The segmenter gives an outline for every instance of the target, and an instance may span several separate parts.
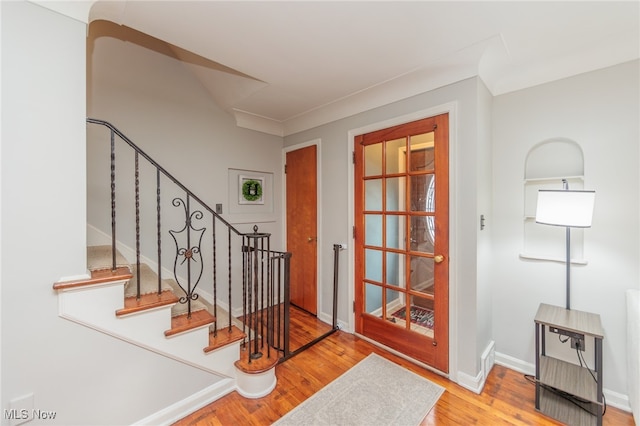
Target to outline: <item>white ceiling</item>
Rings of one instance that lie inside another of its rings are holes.
[[[497,95],[635,59],[640,57],[640,3],[636,1],[617,2],[607,1],[532,2],[512,1],[493,2],[383,1],[286,1],[124,1],[118,2],[101,0],[93,3],[88,20],[103,18],[127,26],[174,45],[177,57],[193,53],[223,66],[208,66],[201,61],[184,59],[219,104],[235,115],[239,125],[275,134],[286,135],[430,90],[466,78],[479,75],[493,94]]]

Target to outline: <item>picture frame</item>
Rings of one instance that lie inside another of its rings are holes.
[[[238,204],[243,205],[264,205],[265,203],[266,190],[264,177],[241,175],[238,176]]]

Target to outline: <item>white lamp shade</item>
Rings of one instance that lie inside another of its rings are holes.
[[[539,190],[538,194],[536,216],[536,222],[543,224],[570,227],[575,227],[586,228],[591,226],[595,197],[595,191],[573,190]]]

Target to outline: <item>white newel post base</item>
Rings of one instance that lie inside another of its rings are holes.
[[[254,399],[263,397],[272,392],[276,385],[277,381],[275,373],[275,367],[274,367],[264,372],[248,374],[236,368],[237,376],[237,390],[239,394],[246,398]]]

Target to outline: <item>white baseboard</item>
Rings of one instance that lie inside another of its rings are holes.
[[[495,363],[513,370],[520,372],[524,374],[535,375],[535,365],[498,352],[496,352],[495,357]]]
[[[603,393],[606,400],[607,406],[615,407],[616,408],[631,413],[632,411],[630,404],[629,396],[620,393],[605,389],[603,389]]]
[[[231,379],[226,379],[218,382],[149,416],[134,423],[134,425],[170,425],[199,409],[228,394],[236,389],[235,380]]]
[[[332,325],[333,323],[333,316],[329,314],[321,312],[317,314],[317,319],[327,324]],[[337,325],[338,329],[350,332],[352,332],[348,330],[348,324],[342,321],[338,320]]]
[[[496,358],[495,347],[495,342],[491,340],[481,355],[480,366],[480,371],[474,377],[468,374],[460,371],[457,372],[457,383],[467,389],[477,394],[482,392],[488,376],[495,363]]]
[[[457,383],[461,386],[477,394],[481,393],[485,382],[482,371],[478,372],[477,376],[472,376],[467,374],[463,372],[457,371]]]

